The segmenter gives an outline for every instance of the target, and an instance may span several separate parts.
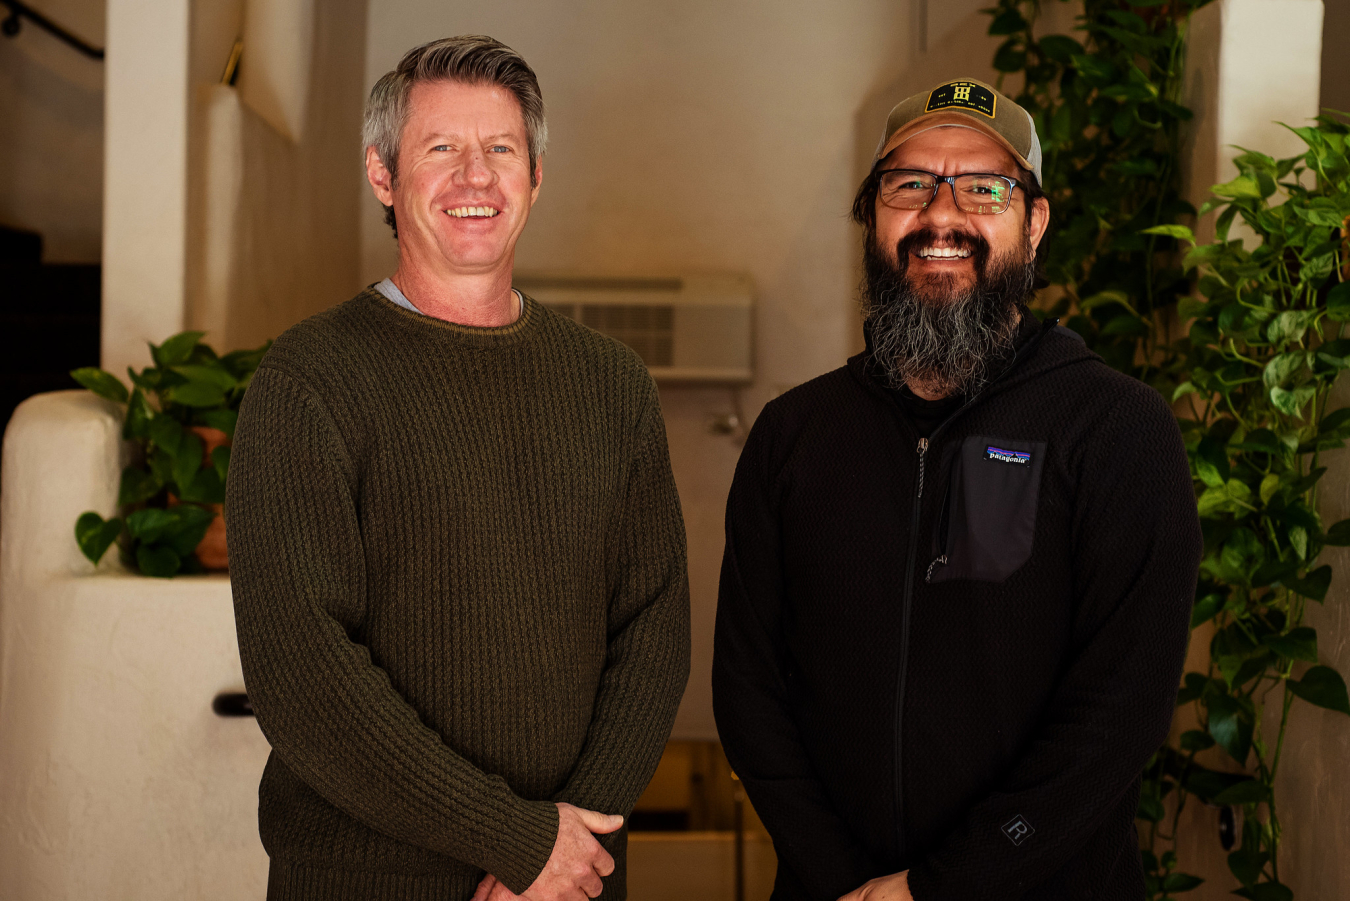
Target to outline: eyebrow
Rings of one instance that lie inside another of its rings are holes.
[[[435,132],[426,136],[425,140],[430,141],[456,141],[463,140],[462,135],[439,132]],[[485,136],[481,139],[485,141],[494,141],[505,139],[523,140],[519,135],[509,132]]]

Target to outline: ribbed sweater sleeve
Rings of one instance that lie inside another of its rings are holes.
[[[1160,396],[1150,388],[1134,386],[1118,398],[1084,450],[1074,515],[1076,612],[1072,628],[1076,650],[1027,750],[999,785],[971,810],[943,844],[912,867],[908,881],[915,901],[1014,901],[1061,869],[1098,830],[1108,814],[1124,802],[1147,760],[1167,736],[1187,643],[1189,615],[1201,551],[1201,537],[1185,451],[1174,419]],[[1035,831],[1017,843],[1004,830],[1020,820]]]
[[[690,615],[684,526],[668,453],[664,424],[654,386],[648,381],[649,395],[638,422],[625,495],[614,531],[615,552],[608,556],[611,562],[607,657],[585,743],[575,768],[557,799],[585,808],[628,816],[653,775],[664,748],[689,674]]]
[[[283,763],[330,803],[383,834],[484,868],[518,894],[532,883],[550,856],[557,832],[557,808],[552,802],[522,800],[501,777],[484,773],[446,745],[391,684],[389,677],[351,634],[364,609],[367,589],[361,530],[354,499],[357,484],[353,463],[333,420],[308,388],[293,376],[265,365],[251,383],[235,437],[227,502],[231,565],[239,643],[247,687],[261,728]]]
[[[790,869],[810,898],[835,899],[878,874],[865,851],[859,846],[835,810],[811,762],[788,705],[788,692],[780,654],[784,596],[778,510],[774,498],[772,456],[774,429],[771,408],[758,418],[738,464],[727,506],[726,537],[716,618],[713,675],[713,697],[716,722],[728,760],[743,783],[755,809],[774,840],[780,868]]]

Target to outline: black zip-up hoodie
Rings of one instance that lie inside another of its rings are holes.
[[[1072,333],[1051,323],[1031,333],[999,376],[922,440],[862,353],[843,367],[788,392],[765,408],[747,440],[729,497],[714,659],[714,708],[724,749],[773,839],[779,859],[776,901],[833,901],[872,878],[907,869],[915,901],[1141,900],[1142,872],[1134,824],[1141,768],[1168,732],[1184,656],[1202,541],[1184,446],[1169,407],[1155,390],[1110,369]]]

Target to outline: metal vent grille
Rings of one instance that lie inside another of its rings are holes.
[[[635,351],[648,367],[669,367],[674,365],[674,307],[667,305],[599,305],[549,304],[549,309],[573,319],[625,344]]]

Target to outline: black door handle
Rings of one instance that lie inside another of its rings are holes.
[[[214,698],[211,705],[213,712],[222,717],[247,717],[254,716],[254,711],[248,695],[244,693],[228,693],[220,693]]]

